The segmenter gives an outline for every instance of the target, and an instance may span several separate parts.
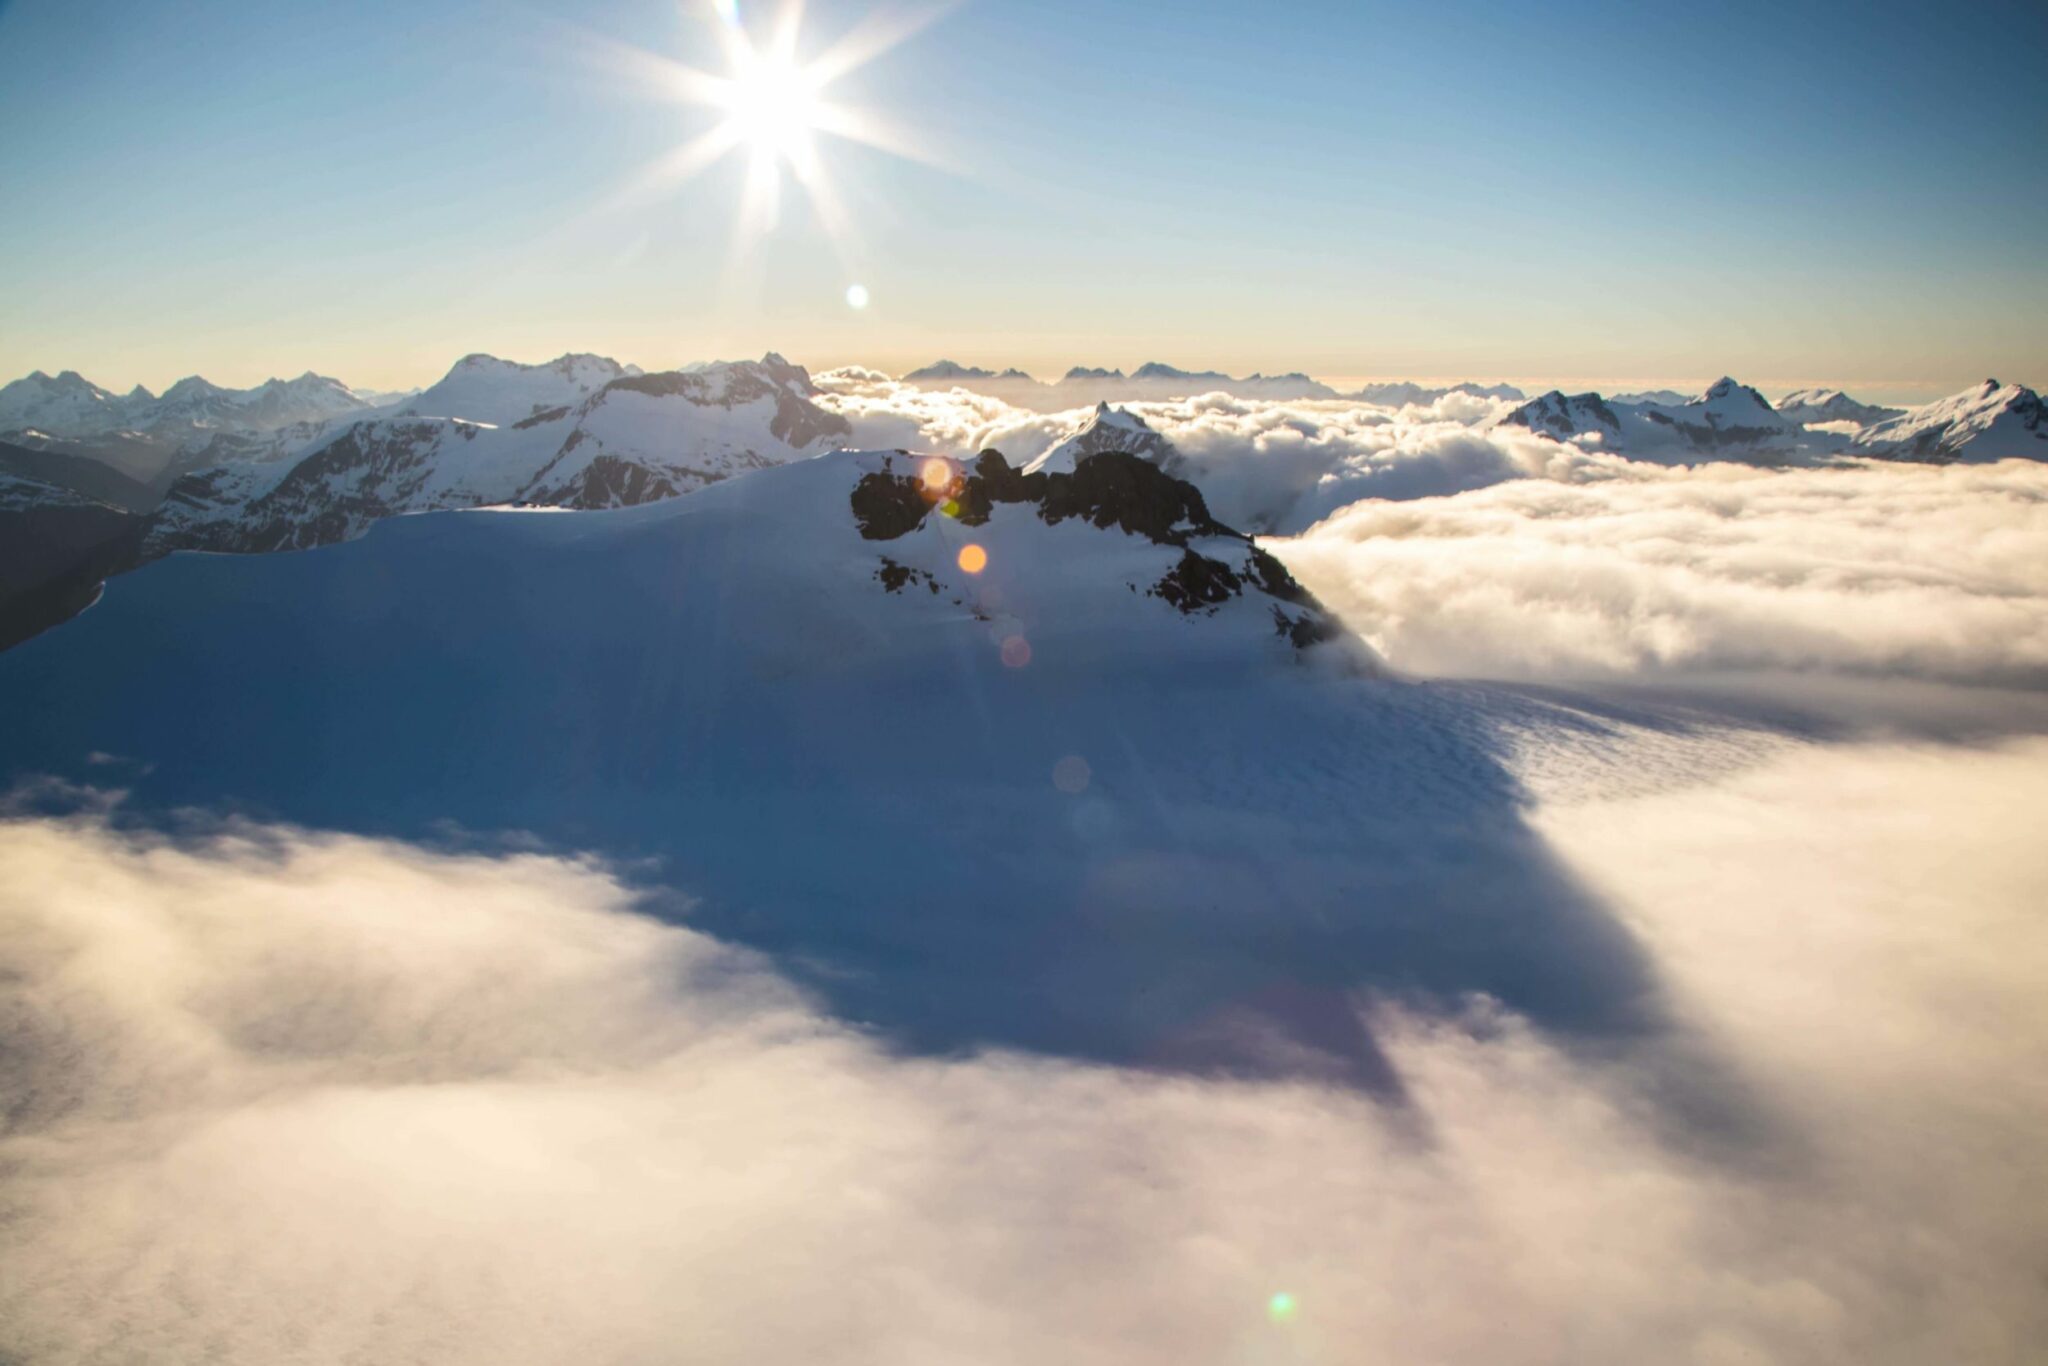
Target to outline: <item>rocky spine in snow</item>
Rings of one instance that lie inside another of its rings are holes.
[[[1252,538],[1214,521],[1198,488],[1129,452],[1107,451],[1082,456],[1071,471],[1017,471],[1000,452],[989,450],[965,467],[939,457],[903,457],[911,472],[886,469],[865,474],[850,493],[851,508],[863,538],[875,541],[896,541],[922,528],[932,516],[944,516],[969,529],[987,524],[998,505],[1028,505],[1047,526],[1077,518],[1101,530],[1115,529],[1182,552],[1178,562],[1144,590],[1185,614],[1205,613],[1249,591],[1271,598],[1276,630],[1301,649],[1336,635],[1340,629],[1334,619],[1273,556],[1258,547]],[[918,573],[886,557],[878,577],[891,592],[899,590]],[[924,579],[935,593],[939,587],[927,573]]]

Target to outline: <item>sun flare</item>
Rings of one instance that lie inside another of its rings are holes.
[[[777,225],[785,175],[798,182],[823,228],[845,256],[851,225],[824,164],[819,143],[827,137],[867,146],[901,157],[936,165],[930,153],[914,139],[892,129],[882,115],[828,95],[834,83],[902,43],[946,11],[946,3],[911,11],[876,11],[817,56],[802,57],[801,4],[787,2],[776,15],[765,39],[757,40],[735,0],[712,0],[707,12],[724,60],[718,75],[642,51],[614,49],[618,64],[651,78],[661,99],[718,111],[718,121],[651,165],[627,192],[627,199],[673,190],[737,151],[749,164],[737,226],[742,242]],[[865,289],[847,296],[854,309],[865,307]]]
[[[817,75],[796,63],[786,52],[757,53],[748,48],[727,83],[720,101],[741,144],[751,149],[756,157],[781,157],[795,164],[810,154],[812,134],[820,127],[821,108]]]

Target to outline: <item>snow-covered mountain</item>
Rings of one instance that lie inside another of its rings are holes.
[[[1779,401],[1776,410],[1792,421],[1803,424],[1838,422],[1852,422],[1865,426],[1899,416],[1903,410],[1864,403],[1855,399],[1838,389],[1814,388],[1794,391]]]
[[[338,381],[309,372],[293,380],[272,379],[247,391],[224,388],[195,375],[179,381],[159,397],[140,386],[120,397],[68,370],[53,378],[40,371],[0,389],[0,432],[39,432],[54,438],[88,438],[129,431],[177,443],[191,435],[224,430],[253,433],[369,410],[371,404]]]
[[[374,404],[338,381],[309,372],[293,380],[273,379],[246,391],[224,388],[195,375],[179,381],[159,397],[140,386],[120,397],[68,370],[52,378],[39,371],[0,390],[0,437],[14,444],[98,461],[160,492],[178,476],[194,468],[235,460],[265,458],[310,440],[324,424],[374,411]]]
[[[1379,406],[1424,406],[1437,402],[1453,393],[1462,393],[1481,398],[1518,402],[1525,401],[1528,396],[1518,388],[1507,384],[1486,385],[1472,382],[1465,382],[1443,387],[1424,386],[1411,381],[1370,383],[1343,396]]]
[[[149,402],[147,391],[138,389],[127,400],[91,382],[74,371],[66,370],[54,377],[40,370],[0,388],[0,432],[36,430],[59,436],[117,430],[126,424],[129,409]]]
[[[1172,474],[1183,475],[1185,462],[1169,441],[1138,416],[1122,409],[1114,409],[1105,401],[1078,430],[1026,467],[1030,472],[1071,473],[1082,460],[1099,453],[1116,452],[1135,455]]]
[[[918,385],[935,386],[969,385],[978,381],[1020,382],[1034,385],[1040,383],[1023,370],[1012,367],[999,372],[979,367],[964,366],[950,360],[944,359],[901,376],[904,382]]]
[[[246,433],[262,433],[299,424],[316,423],[368,411],[372,405],[339,381],[308,372],[293,380],[271,379],[249,390],[224,389],[196,376],[179,381],[157,399],[130,413],[129,426],[158,435],[183,435],[186,430],[201,434],[221,430]]]
[[[1014,368],[998,372],[943,360],[902,375],[902,382],[925,388],[963,387],[1035,411],[1055,412],[1104,402],[1163,401],[1219,392],[1246,399],[1326,399],[1338,397],[1335,390],[1303,374],[1231,376],[1218,371],[1189,371],[1160,362],[1148,362],[1128,374],[1117,368],[1075,366],[1058,380],[1048,384]]]
[[[741,473],[828,451],[852,431],[845,419],[818,406],[807,371],[772,354],[757,362],[720,363],[700,370],[646,375],[595,357],[568,357],[546,366],[525,366],[471,356],[408,408],[448,407],[450,416],[384,416],[332,430],[287,458],[235,462],[191,473],[173,485],[144,534],[145,555],[153,557],[178,549],[248,552],[300,549],[352,538],[387,516],[518,502],[580,508],[625,506],[665,499]]]
[[[1854,436],[1854,452],[1880,458],[1940,462],[1986,462],[2011,458],[2048,460],[2048,414],[2040,397],[2029,388],[1988,379],[1976,387],[1863,428]]]
[[[1197,492],[1140,460],[1098,455],[1069,474],[1026,475],[989,456],[970,464],[867,451],[763,470],[681,499],[603,514],[489,512],[390,519],[357,541],[284,557],[175,556],[113,581],[95,610],[0,657],[0,713],[39,717],[7,752],[8,765],[65,773],[93,751],[132,759],[136,803],[249,806],[325,829],[525,831],[556,846],[654,860],[690,895],[692,929],[763,948],[838,1013],[913,1049],[1023,1048],[1169,1067],[1271,1067],[1399,1090],[1349,1001],[1374,988],[1456,1004],[1482,993],[1570,1035],[1616,1037],[1646,1028],[1647,983],[1619,929],[1561,877],[1521,819],[1519,791],[1455,698],[1334,666],[1358,657],[1313,601],[1258,546],[1214,524]]]
[[[1554,389],[1503,417],[1503,426],[1519,426],[1563,441],[1590,444],[1637,459],[1681,464],[1706,459],[1773,462],[1833,450],[1840,444],[1810,432],[1773,408],[1757,390],[1723,377],[1699,397],[1683,404],[1629,403],[1605,400],[1597,392],[1568,396]]]
[[[640,368],[595,355],[573,352],[546,363],[526,364],[475,353],[460,360],[442,380],[403,403],[399,415],[458,419],[495,426],[514,424],[551,409],[572,407],[615,380],[641,374]]]

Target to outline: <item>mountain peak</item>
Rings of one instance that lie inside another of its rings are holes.
[[[198,375],[192,375],[179,380],[166,390],[164,397],[167,400],[188,398],[195,396],[208,396],[224,392],[220,387]]]

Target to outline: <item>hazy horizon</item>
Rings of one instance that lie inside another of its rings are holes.
[[[443,364],[407,371],[380,371],[372,378],[296,361],[247,369],[200,365],[140,375],[100,373],[75,364],[43,363],[0,375],[0,385],[39,371],[53,376],[69,370],[113,393],[126,393],[138,384],[159,395],[180,380],[196,376],[227,388],[248,389],[273,379],[290,379],[309,372],[339,380],[357,391],[390,392],[425,389],[446,376],[452,366],[467,355],[484,354],[524,365],[544,364],[567,354],[595,354],[651,372],[686,368],[691,365],[754,358],[774,351],[818,374],[850,368],[873,369],[895,378],[942,361],[998,372],[1015,367],[1041,382],[1054,383],[1075,366],[1119,369],[1128,374],[1146,363],[1164,363],[1192,373],[1220,371],[1240,379],[1256,374],[1271,376],[1299,373],[1344,392],[1375,384],[1410,382],[1426,387],[1446,387],[1464,383],[1513,385],[1532,395],[1556,389],[1571,393],[1593,391],[1608,395],[1655,390],[1697,394],[1725,375],[1757,389],[1773,401],[1792,391],[1816,388],[1840,389],[1865,402],[1916,406],[1956,393],[1988,379],[2040,389],[2044,375],[1992,373],[1948,380],[1893,381],[1848,379],[1824,374],[1797,378],[1759,376],[1734,365],[1695,375],[1624,376],[1405,371],[1329,373],[1283,364],[1237,368],[1178,359],[1171,354],[1109,359],[1083,357],[1036,367],[1005,359],[969,358],[945,352],[919,360],[880,363],[864,358],[828,357],[821,363],[788,347],[771,344],[731,354],[682,355],[654,360],[599,347],[574,345],[516,353],[477,347],[452,352]]]

